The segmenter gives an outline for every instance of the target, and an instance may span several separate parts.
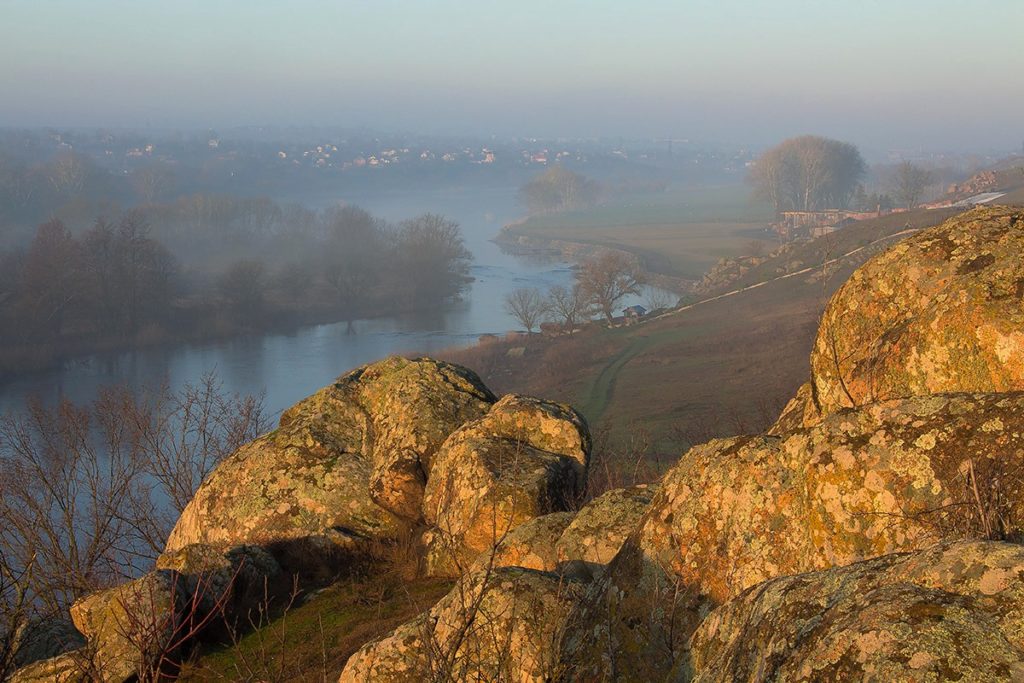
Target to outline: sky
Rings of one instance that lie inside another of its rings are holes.
[[[1024,8],[1022,0],[763,0],[619,0],[335,0],[165,0],[0,0],[0,125],[195,128],[264,125],[363,127],[428,133],[548,137],[661,136],[725,142],[765,143],[798,133],[817,133],[878,147],[943,149],[1018,148],[1024,138],[1024,49],[1020,37]]]

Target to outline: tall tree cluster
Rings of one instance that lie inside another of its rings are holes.
[[[814,211],[835,208],[842,209],[848,206],[866,169],[865,163],[858,149],[852,144],[817,136],[806,135],[789,139],[763,153],[754,163],[749,178],[759,196],[771,202],[776,212],[793,211]]]
[[[127,212],[112,220],[103,218],[76,235],[60,219],[43,223],[25,247],[0,253],[0,370],[18,365],[25,353],[64,355],[113,344],[228,333],[236,329],[257,330],[305,321],[345,320],[433,307],[459,295],[467,285],[470,257],[457,222],[428,213],[393,226],[356,207],[344,206],[313,213],[250,201],[188,201]],[[200,248],[170,250],[154,233],[169,236],[176,243],[197,242]],[[148,217],[159,221],[154,230]]]
[[[571,209],[592,205],[599,199],[600,187],[598,183],[557,164],[533,178],[520,189],[520,198],[531,213],[538,213]]]

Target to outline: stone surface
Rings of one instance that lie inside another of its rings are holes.
[[[290,581],[282,581],[282,569],[272,555],[260,547],[248,545],[228,548],[200,544],[191,544],[176,551],[165,553],[156,559],[156,570],[173,570],[178,574],[180,587],[195,605],[196,619],[219,631],[225,620],[230,623],[246,625],[249,611],[265,601],[273,599],[280,590],[290,588]]]
[[[482,569],[489,565],[496,567],[519,567],[541,571],[553,572],[557,569],[559,562],[557,548],[557,544],[564,531],[574,519],[575,514],[571,512],[558,512],[534,518],[522,524],[507,534],[501,541],[493,552],[483,552],[474,563],[475,568]]]
[[[38,661],[18,669],[9,679],[10,683],[95,683],[96,676],[89,676],[89,653],[84,650],[80,650],[62,654],[48,659]]]
[[[634,531],[657,491],[657,485],[640,485],[608,491],[582,507],[557,541],[557,557],[559,562],[581,561],[591,565],[605,565],[613,559],[630,533]]]
[[[891,401],[836,413],[815,427],[775,437],[745,437],[717,440],[692,449],[666,476],[636,539],[647,556],[681,579],[690,589],[719,602],[760,581],[782,575],[846,564],[886,553],[919,548],[943,538],[971,535],[1019,536],[1024,524],[1024,488],[1018,474],[1024,472],[1024,394],[950,394]],[[999,500],[983,501],[984,520],[972,492],[975,477],[980,491],[998,495]]]
[[[559,643],[572,619],[581,589],[579,585],[552,574],[527,569],[506,567],[467,576],[426,614],[400,627],[384,638],[367,644],[350,658],[340,678],[340,683],[374,681],[418,683],[427,680],[453,680],[539,682],[572,678],[572,668],[559,660]]]
[[[845,567],[775,579],[750,589],[711,613],[692,637],[691,660],[679,663],[674,679],[685,679],[694,672],[698,683],[723,683],[784,680],[793,682],[835,680],[912,681],[1024,681],[1024,547],[994,542],[961,542],[907,554],[894,554]]]
[[[888,399],[946,392],[1000,392],[1024,389],[1024,219],[1024,212],[1018,207],[977,208],[904,240],[858,269],[834,296],[825,310],[811,358],[811,401],[807,404],[804,419],[806,426],[840,409]]]
[[[465,422],[482,417],[496,399],[473,372],[455,365],[424,359],[414,361],[392,358],[365,368],[357,378],[349,380],[358,394],[358,401],[370,418],[372,429],[372,470],[369,483],[371,497],[381,506],[402,518],[415,521],[420,519],[423,491],[435,451],[448,436]]]
[[[284,412],[278,429],[250,443],[225,460],[202,485],[180,518],[168,541],[167,550],[176,550],[192,543],[229,545],[286,543],[305,538],[327,537],[339,542],[393,537],[401,517],[417,520],[424,483],[435,448],[464,421],[481,416],[495,399],[470,371],[434,360],[392,358],[356,370]]]
[[[1024,471],[1024,393],[950,394],[891,401],[836,413],[812,428],[794,430],[783,435],[721,439],[693,448],[665,477],[642,522],[589,593],[584,620],[595,625],[596,632],[574,641],[574,657],[593,663],[592,675],[599,678],[624,669],[644,672],[637,680],[664,678],[666,662],[678,661],[685,653],[689,636],[712,610],[749,587],[768,579],[838,566],[889,553],[923,548],[943,539],[994,535],[1021,536],[1024,494],[1019,473]],[[975,478],[984,499],[979,507],[972,491]]]
[[[481,553],[489,550],[515,528],[533,518],[568,509],[581,492],[590,450],[589,434],[582,419],[568,406],[510,395],[498,402],[485,417],[467,424],[451,435],[437,452],[424,498],[424,516],[433,529],[428,539],[428,564],[437,575],[456,575]]]
[[[87,639],[98,678],[105,683],[121,683],[155,665],[159,658],[166,655],[171,644],[178,639],[177,633],[181,622],[182,608],[188,601],[180,575],[170,570],[156,570],[134,581],[84,597],[74,603],[69,611],[76,627]]]

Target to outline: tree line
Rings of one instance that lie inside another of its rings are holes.
[[[464,245],[458,224],[439,215],[427,214],[391,225],[354,206],[338,206],[319,212],[282,208],[270,201],[195,197],[172,204],[125,212],[113,219],[99,218],[88,229],[75,234],[59,219],[40,224],[27,245],[0,252],[0,368],[45,361],[49,357],[103,348],[259,330],[311,321],[343,320],[429,308],[458,296],[467,285],[470,256]]]
[[[868,169],[857,148],[852,144],[817,136],[807,135],[788,139],[764,152],[753,164],[748,179],[754,187],[756,195],[770,202],[777,213],[789,211],[818,211],[828,209],[851,209],[861,211],[890,210],[896,208],[912,209],[918,206],[938,179],[937,174],[906,160],[889,169],[873,169],[885,190],[868,193],[861,181]]]
[[[603,189],[599,183],[560,165],[555,165],[533,178],[520,188],[519,197],[531,213],[541,213],[566,210],[591,206],[600,199]]]
[[[628,295],[639,295],[645,284],[644,275],[636,259],[618,251],[606,250],[580,264],[575,274],[575,283],[570,287],[559,285],[551,287],[546,294],[535,288],[519,288],[507,294],[504,300],[504,310],[531,334],[543,321],[555,322],[563,330],[570,334],[581,324],[589,320],[595,315],[602,315],[608,323],[612,322],[616,305]],[[655,300],[652,309],[666,307],[670,304],[660,292],[652,289],[651,298]]]

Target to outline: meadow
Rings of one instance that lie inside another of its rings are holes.
[[[775,236],[764,228],[773,220],[772,208],[766,203],[752,199],[750,188],[742,185],[706,187],[673,187],[663,193],[634,195],[589,208],[535,216],[508,228],[511,233],[546,240],[557,240],[618,248],[635,254],[643,259],[647,271],[688,279],[699,279],[707,269],[721,259],[750,253],[754,241],[765,242],[764,248],[770,251]]]

